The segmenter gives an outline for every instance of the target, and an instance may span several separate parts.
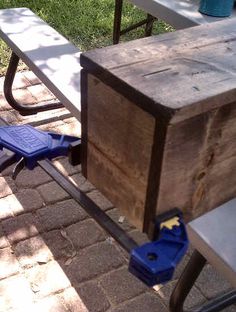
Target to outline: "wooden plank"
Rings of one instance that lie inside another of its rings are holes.
[[[0,36],[7,44],[29,67],[49,89],[66,107],[76,117],[80,119],[80,58],[80,50],[72,44],[66,39],[27,8],[17,8],[15,9],[8,9],[0,10]]]
[[[123,94],[129,98],[137,99],[137,104],[155,116],[162,114],[170,118],[174,116],[171,122],[175,123],[220,106],[234,100],[235,94],[234,90],[236,81],[236,60],[235,56],[236,50],[236,20],[225,20],[220,22],[200,26],[185,30],[135,41],[85,53],[81,57],[81,64],[111,86],[119,90],[124,90]],[[147,98],[145,107],[139,98]]]
[[[207,260],[211,264],[229,280],[234,288],[236,285],[236,246],[235,242],[236,230],[235,224],[236,216],[236,199],[233,199],[225,204],[200,217],[193,221],[188,226],[188,230],[189,238],[194,248],[196,248]]]
[[[146,192],[152,148],[153,136],[155,124],[155,119],[140,109],[121,95],[91,75],[88,76],[88,89],[87,108],[88,112],[87,139],[87,176],[92,183],[99,186],[100,190],[124,212],[133,222],[137,226],[142,229],[143,225],[145,200],[146,200]]]
[[[164,158],[162,166],[161,182],[157,207],[156,211],[160,213],[176,206],[185,212],[186,219],[190,220],[234,197],[236,190],[236,170],[234,164],[236,160],[236,144],[235,140],[236,134],[236,113],[235,102],[225,106],[200,115],[174,125],[170,125],[167,132],[167,137],[165,145]]]

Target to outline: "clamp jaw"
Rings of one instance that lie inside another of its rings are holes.
[[[13,179],[15,179],[18,173],[25,167],[31,170],[37,166],[37,161],[46,158],[51,159],[60,156],[64,156],[72,153],[71,159],[75,160],[74,149],[78,150],[78,146],[80,146],[81,141],[76,137],[56,134],[54,133],[38,130],[28,125],[21,126],[0,126],[0,172],[12,164],[17,163],[13,171]],[[74,165],[80,163],[80,157],[78,154],[78,162],[74,161]]]
[[[156,234],[158,235],[158,239],[152,242],[147,243],[132,250],[129,265],[129,271],[144,282],[146,284],[151,287],[157,284],[164,283],[172,279],[176,265],[178,264],[186,252],[188,247],[188,240],[185,225],[182,217],[182,213],[177,209],[173,209],[166,214],[161,215],[156,221]]]

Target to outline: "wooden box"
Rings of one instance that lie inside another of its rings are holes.
[[[83,174],[123,212],[133,224],[151,236],[156,215],[175,207],[182,210],[187,221],[213,208],[236,195],[236,23],[233,19],[134,41],[87,52],[81,55],[82,75],[82,146],[83,150],[82,165]]]

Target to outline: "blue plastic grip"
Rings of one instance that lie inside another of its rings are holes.
[[[188,246],[188,239],[184,222],[181,219],[179,222],[179,226],[174,226],[171,230],[165,227],[160,231],[160,238],[156,241],[145,244],[132,250],[130,260],[129,267],[129,271],[141,280],[147,285],[151,287],[157,284],[164,283],[172,279],[176,266],[180,261],[185,254],[187,250]]]
[[[37,161],[44,158],[52,159],[58,156],[64,156],[68,154],[69,145],[73,142],[78,140],[78,138],[73,136],[61,135],[54,133],[46,132],[36,129],[31,126],[27,125],[21,126],[4,126],[0,127],[0,150],[4,147],[10,150],[15,153],[17,159],[24,157],[26,166],[29,169],[33,169],[37,165]]]

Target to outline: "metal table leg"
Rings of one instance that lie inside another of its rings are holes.
[[[123,4],[123,0],[115,0],[115,6],[114,17],[113,34],[113,44],[117,44],[119,43],[121,27],[122,10]]]
[[[27,105],[18,103],[15,99],[12,92],[12,87],[17,68],[19,62],[19,58],[13,51],[12,53],[4,82],[4,94],[6,99],[10,106],[11,106],[16,110],[23,116],[28,115],[36,114],[39,112],[55,109],[61,108],[64,107],[62,103],[57,102],[57,103],[44,104],[38,105]]]
[[[156,19],[156,18],[149,14],[147,14],[147,18],[122,30],[121,29],[122,10],[123,6],[123,0],[115,0],[114,22],[113,29],[113,44],[118,44],[120,39],[120,36],[129,32],[141,26],[146,25],[145,30],[145,36],[150,36],[152,33],[153,24]]]
[[[169,306],[170,312],[180,312],[187,311],[183,309],[184,303],[196,280],[200,274],[207,260],[196,250],[195,250],[190,260],[180,278],[175,288],[172,293]],[[233,290],[219,297],[213,299],[203,306],[191,309],[192,312],[215,312],[220,311],[224,308],[236,302],[236,291]]]
[[[145,35],[146,37],[151,36],[154,22],[156,19],[156,18],[149,14],[147,14],[147,21],[145,29]]]

